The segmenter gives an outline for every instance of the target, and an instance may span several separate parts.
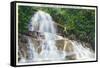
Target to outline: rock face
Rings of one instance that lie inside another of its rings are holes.
[[[27,36],[23,35],[19,35],[18,40],[18,58],[19,62],[22,58],[28,58],[27,52],[28,48],[28,45]]]
[[[28,48],[29,46],[27,38],[31,36],[21,35],[20,33],[19,37],[18,42],[19,40],[18,44],[19,43],[18,47],[19,51],[19,59],[20,61],[21,57],[25,57],[23,58],[28,59]],[[58,50],[61,51],[72,52],[73,50],[72,45],[70,41],[71,40],[63,39],[59,39],[61,40],[56,40],[55,43],[57,44],[55,44]],[[31,37],[33,43],[34,43],[33,47],[38,50],[37,51],[39,54],[41,51],[41,46],[40,45],[42,41],[41,39],[38,39]],[[52,46],[52,45],[51,44],[51,46]]]
[[[65,59],[68,60],[73,60],[80,59],[76,57],[79,56],[77,57],[82,56],[80,58],[84,56],[85,57],[86,55],[86,58],[91,58],[92,57],[93,59],[94,53],[90,45],[87,43],[82,44],[82,46],[78,46],[81,44],[75,43],[73,46],[73,41],[66,38],[61,38],[63,39],[55,40],[55,44],[57,48],[57,49],[60,53],[61,50],[61,52],[65,52]],[[19,63],[23,57],[25,60],[28,60],[30,56],[29,55],[29,49],[28,38],[31,38],[32,42],[34,45],[32,45],[33,49],[34,47],[36,51],[39,55],[42,49],[42,46],[41,45],[42,39],[39,39],[35,37],[29,36],[23,34],[19,34],[18,43],[18,55]],[[78,48],[78,47],[83,49],[84,50],[78,49]],[[81,53],[82,51],[82,55]]]

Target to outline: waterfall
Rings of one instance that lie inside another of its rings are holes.
[[[72,41],[73,48],[76,55],[76,59],[90,59],[94,58],[94,52],[89,48],[85,47],[84,48],[85,44],[82,45],[82,43],[76,41]]]
[[[90,50],[92,49],[85,47],[84,48],[84,44],[81,43],[76,41],[71,41],[70,39],[70,42],[69,41],[69,40],[63,40],[65,41],[64,44],[65,42],[64,46],[63,43],[61,47],[63,47],[62,50],[59,50],[57,46],[56,40],[59,40],[66,39],[61,36],[57,35],[57,28],[54,23],[55,23],[50,15],[50,14],[47,13],[40,10],[36,12],[32,17],[28,26],[29,30],[30,31],[34,31],[39,32],[38,39],[41,39],[41,44],[40,42],[39,47],[41,47],[41,49],[40,53],[37,52],[37,48],[34,47],[35,44],[33,43],[31,38],[29,36],[28,39],[28,58],[26,62],[41,61],[56,60],[66,60],[73,59],[73,55],[74,56],[74,60],[77,59],[77,60],[80,59],[89,59],[94,58],[94,52]],[[69,44],[66,43],[71,43]]]
[[[42,39],[42,41],[40,45],[42,48],[42,49],[39,55],[40,55],[42,61],[43,60],[53,60],[60,59],[60,55],[58,51],[56,46],[55,45],[55,41],[56,37],[55,39],[56,29],[54,25],[54,22],[49,14],[42,11],[38,11],[38,13],[37,11],[35,15],[33,15],[33,19],[32,17],[31,21],[29,25],[31,24],[32,25],[31,29],[34,31],[38,31],[39,32],[43,35],[44,35],[44,39]],[[30,26],[29,29],[30,31]],[[36,30],[33,30],[34,29]]]
[[[38,57],[38,53],[37,53],[33,43],[32,44],[32,40],[29,36],[28,39],[28,46],[29,44],[28,49],[28,58],[27,62],[31,62],[36,61]]]

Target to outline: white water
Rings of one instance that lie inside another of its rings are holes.
[[[64,57],[71,55],[71,53],[67,54],[69,53],[63,50],[62,51],[58,50],[56,45],[55,44],[56,39],[62,39],[62,37],[60,36],[56,36],[57,32],[56,34],[57,29],[54,24],[55,23],[52,18],[48,13],[41,11],[39,11],[37,12],[33,15],[29,24],[29,31],[35,31],[40,32],[43,36],[44,34],[44,39],[42,39],[42,41],[40,45],[42,49],[40,53],[36,52],[36,49],[34,48],[34,44],[31,39],[32,38],[28,38],[29,49],[28,54],[30,56],[26,62],[40,61],[51,60],[63,60],[67,59]],[[89,59],[94,58],[94,54],[89,48],[83,47],[83,45],[79,42],[75,41],[71,41],[74,52],[72,54],[74,53],[76,56],[77,61],[79,59]],[[39,38],[41,38],[40,36]]]
[[[85,44],[82,45],[81,43],[76,41],[72,41],[74,52],[76,55],[76,59],[90,59],[95,57],[94,54],[94,52],[89,48],[85,47],[84,48]]]
[[[43,48],[42,49],[40,53],[39,55],[38,53],[39,59],[38,57],[37,61],[40,60],[57,60],[62,58],[60,54],[59,55],[59,50],[58,52],[56,45],[55,47],[55,43],[56,35],[55,37],[56,33],[56,29],[54,25],[54,22],[49,14],[42,11],[40,11],[36,12],[36,13],[32,18],[30,24],[28,24],[33,26],[30,28],[30,26],[29,26],[29,30],[32,31],[36,31],[41,32],[42,36],[43,34],[45,39],[42,39],[41,45],[39,45]]]

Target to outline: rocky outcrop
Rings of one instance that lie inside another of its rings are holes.
[[[37,38],[30,35],[24,34],[20,34],[19,32],[18,43],[18,56],[20,61],[21,57],[25,57],[23,58],[28,59],[29,57],[28,52],[29,48],[28,50],[29,45],[28,42],[28,38],[31,38],[32,42],[33,43],[35,44],[31,46],[34,47],[38,53],[40,53],[42,48],[41,49],[41,45],[42,39]],[[61,51],[62,51],[66,52],[66,59],[71,60],[75,60],[76,58],[77,60],[76,55],[74,52],[73,43],[72,45],[72,40],[70,40],[66,38],[62,38],[62,39],[55,40],[55,44],[58,50]],[[83,47],[87,47],[91,49],[91,46],[87,43],[82,43],[84,44]],[[51,44],[51,46],[52,46],[52,45]]]

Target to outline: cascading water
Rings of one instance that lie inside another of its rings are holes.
[[[76,59],[91,59],[95,57],[94,54],[94,53],[90,48],[84,47],[85,44],[82,45],[81,43],[76,41],[72,41],[72,43],[75,55],[76,55]]]
[[[38,57],[38,53],[37,53],[35,48],[34,47],[34,43],[33,45],[32,41],[30,37],[28,37],[28,46],[29,44],[28,49],[28,58],[27,62],[31,62],[36,61]]]
[[[76,57],[75,59],[88,59],[94,58],[94,52],[91,51],[90,48],[87,48],[83,46],[80,42],[74,41],[70,41],[70,42],[72,45],[73,50],[72,52],[68,52],[62,49],[63,50],[58,50],[57,46],[56,45],[56,40],[63,39],[64,39],[63,37],[55,35],[57,34],[56,32],[57,30],[54,24],[55,22],[53,21],[51,16],[47,13],[39,10],[38,12],[37,12],[33,15],[29,24],[29,31],[36,31],[40,33],[41,36],[42,34],[44,38],[43,39],[41,38],[43,37],[38,36],[38,40],[39,39],[42,39],[41,43],[40,42],[41,52],[39,53],[37,52],[35,46],[34,48],[34,43],[33,43],[31,38],[28,37],[28,45],[29,43],[28,50],[28,57],[29,55],[27,63],[28,62],[38,61],[53,60],[67,60],[66,56],[71,56],[69,55],[75,54],[75,58]],[[66,41],[65,43],[69,41],[65,40]],[[62,45],[64,48],[66,47]]]
[[[40,45],[42,48],[42,49],[39,55],[40,56],[39,61],[40,59],[43,60],[53,60],[60,59],[60,55],[55,44],[55,41],[56,37],[55,39],[56,29],[54,25],[54,22],[49,14],[42,11],[38,11],[33,17],[31,20],[30,24],[28,25],[32,24],[30,25],[32,25],[31,29],[30,26],[29,27],[29,30],[33,31],[37,31],[41,33],[43,36],[44,34],[44,39],[42,39],[42,41]],[[34,29],[36,30],[33,30]]]

